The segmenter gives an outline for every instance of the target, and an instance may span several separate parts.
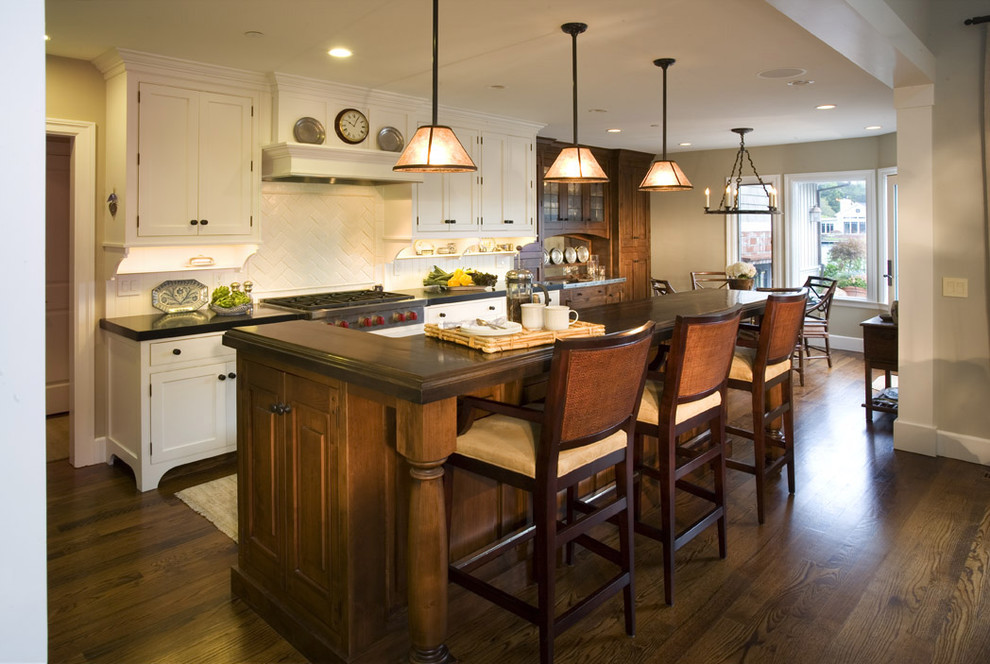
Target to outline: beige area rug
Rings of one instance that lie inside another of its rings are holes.
[[[237,489],[236,474],[191,487],[178,492],[175,495],[192,509],[206,518],[225,534],[236,542],[237,538]]]

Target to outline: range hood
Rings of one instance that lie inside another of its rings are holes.
[[[388,184],[423,183],[422,174],[396,172],[391,169],[398,158],[398,153],[357,148],[332,147],[321,145],[290,143],[277,143],[262,147],[262,180],[273,182],[291,182],[362,185],[370,186]]]

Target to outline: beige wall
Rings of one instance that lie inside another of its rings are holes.
[[[95,217],[97,225],[94,243],[95,264],[99,270],[103,263],[102,249],[96,241],[104,236],[102,227],[105,183],[105,120],[106,116],[104,79],[101,73],[87,61],[51,56],[47,56],[45,65],[46,79],[46,118],[90,122],[97,124],[96,203]],[[105,348],[102,342],[102,335],[97,334],[96,339],[95,432],[98,437],[105,434],[105,374],[99,369],[104,366]],[[103,318],[105,309],[102,289],[96,289],[96,319]],[[102,283],[102,276],[96,275],[96,283]]]
[[[680,193],[655,193],[651,195],[652,277],[668,279],[677,290],[690,290],[690,270],[723,270],[726,264],[726,246],[725,217],[704,214],[704,188],[718,190],[731,168],[737,149],[679,153],[673,156],[695,186],[692,191]],[[748,148],[761,176],[852,170],[875,169],[896,166],[896,135],[892,133],[866,138]],[[833,308],[831,331],[840,336],[861,337],[859,323],[877,312],[876,308],[864,309],[860,306],[837,306]],[[717,197],[712,193],[712,204],[716,205]],[[751,174],[747,165],[745,175]]]

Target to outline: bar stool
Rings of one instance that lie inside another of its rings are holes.
[[[674,552],[711,525],[717,523],[720,558],[726,557],[725,490],[725,459],[726,383],[731,362],[741,313],[737,306],[722,314],[690,317],[677,317],[666,362],[666,370],[661,374],[650,372],[638,413],[636,429],[636,501],[634,505],[635,531],[662,542],[666,604],[673,605]],[[675,489],[680,489],[711,502],[711,507],[690,525],[676,533],[675,522]],[[661,529],[642,521],[642,481],[647,478],[657,481],[660,487]],[[713,469],[714,489],[708,489],[687,476],[707,464]],[[655,465],[645,459],[644,436],[655,437],[658,442]],[[708,429],[708,436],[693,436],[690,446],[677,443],[682,436],[699,428]]]
[[[466,396],[460,402],[472,415],[476,409],[495,413],[480,419],[466,418],[469,428],[458,435],[456,452],[448,458],[447,465],[479,474],[532,493],[534,523],[449,566],[449,579],[538,626],[542,664],[553,662],[554,638],[621,590],[623,594],[626,631],[631,637],[635,632],[632,505],[632,445],[654,326],[651,322],[627,332],[598,337],[558,340],[554,348],[546,399],[541,410]],[[555,575],[556,553],[562,546],[569,550],[576,543],[620,567],[610,580],[557,616],[555,610]],[[536,539],[533,552],[538,601],[536,606],[492,585],[473,574],[481,566],[530,539]],[[614,467],[617,490],[604,502],[589,503],[576,499],[577,483]],[[589,536],[590,529],[608,521],[616,522],[619,530],[619,550]],[[563,518],[558,516],[558,494],[565,489],[567,498]],[[451,493],[449,472],[444,479]]]
[[[759,524],[764,523],[765,476],[786,464],[789,492],[794,494],[795,486],[794,470],[793,383],[791,369],[791,360],[799,338],[806,304],[806,291],[784,294],[773,293],[768,298],[755,347],[741,346],[736,349],[729,374],[728,387],[747,391],[751,394],[752,431],[730,426],[725,428],[728,433],[753,440],[753,464],[730,458],[725,462],[728,467],[755,475],[757,487],[757,510]],[[767,430],[771,423],[783,417],[783,437],[769,436]],[[780,385],[780,405],[773,406],[769,391]],[[767,445],[779,448],[783,453],[767,462]]]

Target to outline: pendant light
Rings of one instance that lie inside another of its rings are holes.
[[[684,191],[691,190],[693,186],[675,161],[667,159],[666,142],[667,126],[666,122],[667,108],[667,68],[675,63],[675,58],[662,58],[654,60],[653,64],[663,69],[662,112],[662,158],[653,162],[639,188],[642,191]]]
[[[450,127],[438,125],[437,118],[438,96],[438,0],[433,0],[433,51],[432,124],[418,128],[408,143],[394,166],[392,171],[411,172],[457,173],[477,171],[477,167]]]
[[[775,189],[763,181],[756,169],[751,156],[745,145],[745,134],[751,132],[753,128],[734,128],[730,130],[740,136],[740,146],[728,179],[728,184],[720,200],[718,208],[710,209],[709,191],[706,187],[705,214],[764,214],[775,215],[780,213],[777,207],[777,193]],[[739,209],[739,192],[742,185],[744,156],[748,163],[759,184],[763,189],[767,197],[767,207]]]
[[[573,95],[573,146],[564,148],[556,158],[544,177],[544,182],[573,183],[600,183],[607,182],[608,178],[589,148],[578,146],[577,59],[577,35],[585,32],[588,26],[583,23],[566,23],[561,26],[561,31],[572,36],[572,73]]]

